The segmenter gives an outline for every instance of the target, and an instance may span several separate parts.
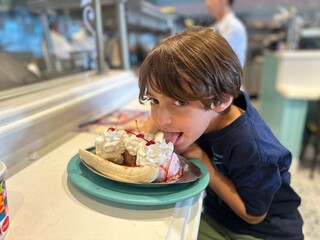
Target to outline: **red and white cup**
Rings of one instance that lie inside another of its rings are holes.
[[[7,168],[5,164],[5,163],[0,161],[0,240],[2,240],[4,239],[9,228],[10,222],[8,212],[8,204],[6,187],[5,178],[7,174]]]

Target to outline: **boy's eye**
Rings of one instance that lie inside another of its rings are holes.
[[[148,98],[148,102],[149,100],[150,104],[154,105],[152,104],[158,104],[158,100],[153,98]]]
[[[188,104],[188,102],[181,100],[178,100],[174,101],[174,104],[178,106],[184,106]]]

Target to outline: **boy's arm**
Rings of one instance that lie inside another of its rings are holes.
[[[239,217],[250,224],[256,224],[260,223],[264,219],[267,214],[267,212],[261,216],[254,216],[247,214],[246,210],[245,205],[238,193],[233,182],[227,177],[215,169],[206,153],[196,144],[192,144],[182,155],[188,158],[198,158],[202,161],[209,171],[210,177],[209,185],[215,192]]]

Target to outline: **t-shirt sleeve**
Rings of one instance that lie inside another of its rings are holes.
[[[270,163],[270,164],[258,166],[257,165],[249,166],[233,169],[231,178],[234,182],[236,186],[237,191],[244,203],[248,214],[254,216],[261,216],[267,212],[271,204],[275,194],[281,186],[281,178],[278,166],[274,163]]]

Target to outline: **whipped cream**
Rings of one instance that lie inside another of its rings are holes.
[[[152,144],[148,146],[145,144],[141,146],[138,150],[136,163],[138,166],[142,165],[142,166],[150,164],[153,165],[159,166],[164,164],[171,159],[171,158],[174,148],[173,144],[170,141],[167,145],[164,138],[161,142],[159,141],[155,142],[155,144]]]
[[[96,150],[96,154],[101,157],[107,159],[111,159],[116,160],[116,157],[117,158],[121,159],[119,161],[123,160],[122,155],[125,151],[126,150],[125,146],[125,142],[127,141],[129,137],[126,131],[122,130],[105,130],[104,133],[97,138],[95,144]]]
[[[125,146],[126,150],[131,154],[129,155],[136,156],[139,149],[140,148],[148,142],[145,139],[137,137],[136,135],[132,134],[131,134],[128,139],[129,140],[125,142]]]
[[[97,155],[103,158],[119,164],[122,164],[124,160],[123,155],[124,151],[128,151],[130,155],[137,156],[136,161],[137,166],[152,165],[160,166],[166,163],[170,160],[173,153],[174,147],[173,142],[166,143],[165,139],[160,140],[154,140],[154,135],[147,133],[141,133],[142,137],[139,137],[140,133],[138,134],[129,134],[123,130],[117,130],[111,127],[98,137],[95,142],[96,154]],[[150,141],[152,142],[150,145]]]

